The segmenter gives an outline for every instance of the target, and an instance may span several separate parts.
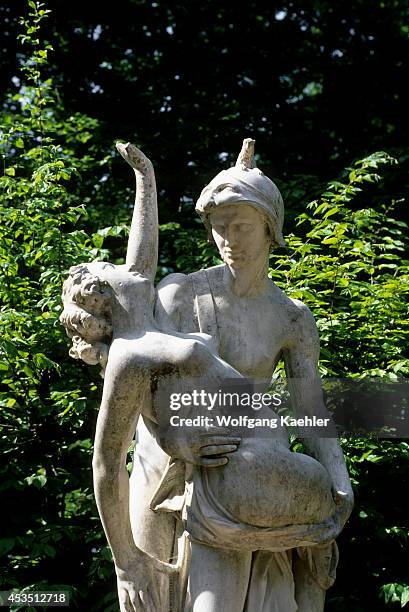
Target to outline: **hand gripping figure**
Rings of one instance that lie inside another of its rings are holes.
[[[125,265],[120,266],[99,262],[73,267],[63,289],[64,310],[61,319],[74,343],[70,354],[89,363],[101,363],[105,371],[103,395],[97,424],[93,467],[96,499],[104,529],[114,557],[121,611],[184,612],[322,612],[326,589],[334,582],[337,559],[336,538],[352,511],[353,495],[342,452],[335,437],[308,436],[304,430],[298,431],[308,454],[290,452],[287,430],[280,426],[261,437],[251,432],[241,437],[231,430],[204,426],[179,436],[160,426],[163,416],[157,397],[159,388],[183,388],[193,378],[201,389],[248,377],[257,382],[270,381],[278,360],[284,358],[292,402],[297,415],[327,417],[317,366],[319,343],[314,319],[305,304],[289,298],[267,277],[269,248],[282,244],[283,202],[277,187],[254,165],[254,141],[246,139],[235,166],[218,174],[202,192],[196,206],[225,264],[188,275],[172,274],[159,283],[155,297],[153,285],[157,259],[157,210],[155,178],[151,162],[134,145],[116,145],[121,154],[134,170],[138,187]],[[126,472],[126,454],[137,429],[138,434],[131,477]],[[271,409],[263,407],[257,416],[275,416]]]

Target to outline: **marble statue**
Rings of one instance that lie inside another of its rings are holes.
[[[279,189],[254,164],[254,141],[246,139],[235,166],[218,174],[201,193],[196,207],[225,264],[190,274],[172,274],[160,282],[155,292],[153,284],[157,262],[158,230],[155,175],[151,162],[134,145],[117,144],[117,149],[134,170],[136,178],[136,198],[125,265],[96,262],[72,267],[63,289],[64,311],[60,318],[73,342],[70,355],[91,364],[100,363],[104,371],[103,397],[97,423],[93,463],[95,494],[101,519],[114,558],[121,612],[320,612],[324,609],[325,591],[334,583],[338,554],[335,541],[352,511],[353,493],[337,437],[310,436],[300,428],[305,454],[290,451],[286,426],[279,426],[262,436],[207,425],[172,435],[171,428],[161,428],[162,411],[158,388],[184,388],[191,379],[201,388],[249,378],[267,388],[279,359],[284,359],[293,408],[297,415],[327,417],[318,370],[319,341],[314,319],[305,304],[289,298],[267,277],[269,249],[284,245],[282,230],[284,211]],[[125,457],[137,430],[132,474],[128,477]],[[270,407],[262,407],[257,417],[275,415]]]

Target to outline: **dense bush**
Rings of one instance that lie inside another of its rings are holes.
[[[100,593],[99,582],[112,573],[104,540],[100,531],[91,489],[90,458],[98,386],[85,368],[67,359],[67,341],[58,319],[61,309],[61,286],[69,266],[81,260],[104,256],[106,252],[99,250],[104,237],[88,235],[83,228],[87,213],[79,199],[81,192],[78,186],[84,174],[100,161],[89,153],[96,121],[81,115],[66,117],[53,96],[52,81],[41,76],[52,46],[40,42],[38,29],[48,13],[37,3],[30,2],[30,17],[23,23],[24,31],[20,41],[31,48],[31,53],[23,68],[25,83],[18,94],[7,102],[15,110],[3,113],[1,141],[4,169],[1,179],[0,232],[0,362],[1,452],[3,459],[0,469],[2,506],[5,518],[0,543],[2,589],[17,587],[38,588],[63,587],[72,591],[73,601],[92,599],[93,588]]]

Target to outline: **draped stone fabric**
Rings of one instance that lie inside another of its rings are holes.
[[[326,542],[336,535],[336,522],[331,519],[324,524],[316,525],[291,525],[279,528],[265,528],[249,525],[236,520],[219,502],[213,494],[209,485],[206,469],[194,466],[186,466],[182,460],[170,459],[158,486],[152,498],[150,506],[153,511],[175,513],[178,518],[182,517],[182,523],[185,530],[182,539],[199,542],[217,548],[254,551],[249,584],[244,612],[296,612],[298,608],[295,598],[295,592],[292,562],[293,554],[297,554],[304,562],[313,580],[325,591],[334,583],[338,556],[338,551],[335,541],[320,545],[319,541]],[[180,611],[189,612],[190,606],[189,599],[184,603],[189,556],[185,553],[178,597]],[[179,555],[187,548],[179,545]],[[184,486],[185,494],[181,495]]]

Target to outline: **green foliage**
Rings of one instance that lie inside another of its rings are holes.
[[[404,607],[409,601],[409,586],[404,584],[389,583],[383,586],[382,589],[386,602],[395,602],[400,603],[401,607]]]
[[[68,359],[67,340],[58,319],[61,309],[61,287],[69,267],[81,261],[104,257],[103,235],[97,240],[83,229],[87,218],[83,204],[79,204],[81,176],[98,161],[83,151],[97,127],[96,121],[78,114],[66,118],[54,97],[52,79],[42,77],[52,45],[40,43],[39,29],[49,13],[40,2],[29,1],[29,16],[22,20],[23,31],[20,40],[29,50],[29,56],[22,67],[26,82],[10,102],[20,109],[2,113],[0,143],[4,171],[0,179],[0,394],[1,455],[4,459],[0,469],[3,516],[8,518],[3,524],[0,542],[0,588],[25,587],[40,589],[56,588],[63,582],[71,593],[73,602],[92,596],[94,586],[112,575],[112,567],[106,555],[101,557],[100,549],[105,550],[105,542],[100,531],[92,491],[90,468],[91,441],[98,389],[85,368]],[[98,588],[101,600],[110,590]],[[84,568],[81,580],[76,568]]]
[[[393,216],[399,202],[389,197],[375,207],[370,205],[370,199],[376,197],[376,191],[367,189],[381,180],[379,172],[397,162],[386,153],[376,153],[355,163],[343,180],[331,182],[319,200],[312,201],[298,218],[297,225],[304,232],[299,236],[292,234],[286,238],[290,254],[272,254],[271,278],[291,297],[300,299],[310,307],[316,317],[321,339],[321,374],[341,377],[386,376],[392,379],[409,373],[409,361],[401,354],[409,335],[408,314],[409,272],[408,260],[404,259],[407,225]]]
[[[160,226],[160,242],[159,263],[157,275],[159,280],[164,276],[173,272],[182,271],[188,273],[204,268],[220,264],[221,262],[216,255],[215,247],[209,240],[206,231],[201,228],[194,231],[182,228],[179,223],[169,223]]]

